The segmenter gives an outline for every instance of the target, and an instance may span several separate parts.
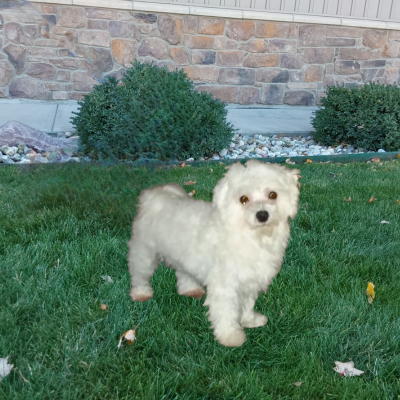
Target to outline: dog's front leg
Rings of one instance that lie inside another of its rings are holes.
[[[228,289],[225,287],[207,287],[207,297],[205,303],[209,308],[208,316],[213,328],[214,334],[219,343],[228,347],[235,347],[240,346],[245,342],[246,338],[244,331],[239,322],[240,318],[240,308],[237,294],[234,290]]]
[[[178,294],[196,298],[201,299],[205,292],[204,289],[196,279],[190,275],[182,271],[176,270],[177,284]]]
[[[242,310],[241,323],[240,321],[242,327],[251,328],[263,326],[267,323],[268,319],[266,316],[254,310],[254,306],[255,304],[256,298],[253,294],[249,294],[243,301],[242,306]]]

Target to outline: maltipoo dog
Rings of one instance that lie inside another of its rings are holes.
[[[212,203],[191,198],[184,189],[173,183],[144,190],[139,197],[138,212],[133,224],[128,256],[131,284],[130,296],[135,301],[146,301],[153,297],[153,290],[149,282],[158,265],[162,261],[176,271],[178,294],[199,298],[204,295],[204,287],[208,287],[205,303],[209,308],[208,314],[216,339],[224,346],[241,346],[246,339],[243,328],[259,327],[266,324],[268,318],[254,310],[255,302],[260,292],[265,291],[280,270],[290,234],[289,217],[294,218],[298,209],[298,170],[251,160],[244,165],[237,163],[229,167],[228,171],[215,187]]]

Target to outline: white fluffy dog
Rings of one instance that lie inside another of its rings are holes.
[[[178,294],[199,298],[203,297],[205,285],[208,289],[205,303],[209,308],[209,317],[216,339],[224,346],[241,346],[246,339],[243,327],[258,327],[266,324],[268,318],[252,309],[261,290],[265,292],[280,269],[290,234],[289,217],[294,218],[298,209],[298,170],[251,160],[244,165],[237,163],[231,166],[223,179],[216,184],[212,203],[193,199],[177,184],[169,184],[144,190],[139,197],[138,212],[133,224],[128,257],[129,268],[131,276],[131,298],[135,301],[146,301],[154,296],[149,281],[161,261],[176,270]]]

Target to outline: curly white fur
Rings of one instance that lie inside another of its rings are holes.
[[[299,170],[251,160],[244,165],[237,163],[231,166],[223,179],[216,184],[212,203],[193,199],[178,185],[170,184],[145,190],[140,195],[137,215],[133,223],[128,258],[131,281],[130,295],[134,301],[146,301],[154,295],[149,281],[161,260],[176,271],[178,294],[201,298],[207,286],[206,304],[209,308],[208,314],[216,339],[224,346],[241,346],[246,339],[243,328],[264,326],[268,318],[252,309],[261,290],[265,292],[280,269],[290,234],[289,217],[294,218],[297,212],[299,195],[298,178]],[[243,196],[248,197],[244,205],[240,200]],[[272,198],[271,192],[276,192],[276,199]]]

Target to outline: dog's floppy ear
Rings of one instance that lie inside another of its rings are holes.
[[[288,210],[290,218],[294,219],[296,215],[298,210],[299,196],[299,190],[298,175],[300,174],[300,170],[296,169],[292,169],[286,168],[287,172],[288,176],[287,176],[289,184],[289,210]]]
[[[230,175],[236,171],[246,168],[239,162],[228,167],[224,177],[218,182],[213,191],[213,202],[218,208],[222,209],[228,192],[229,186]]]

